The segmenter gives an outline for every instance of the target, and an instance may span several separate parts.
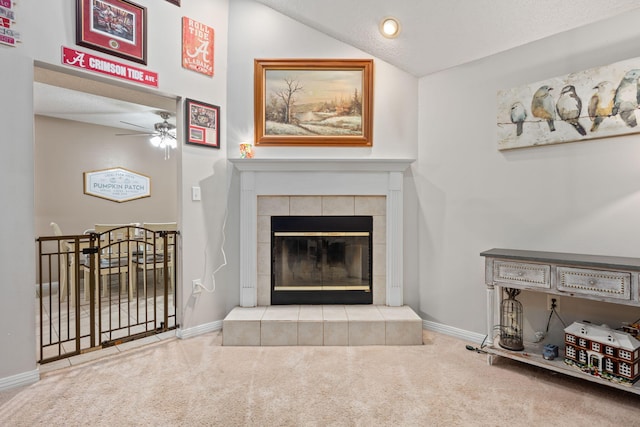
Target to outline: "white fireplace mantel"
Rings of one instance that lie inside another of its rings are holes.
[[[257,197],[263,195],[286,195],[293,196],[312,195],[316,196],[333,195],[377,195],[386,196],[386,259],[387,263],[386,276],[386,304],[390,306],[403,306],[403,272],[402,267],[403,253],[403,173],[415,159],[373,159],[369,158],[353,159],[257,159],[229,159],[240,173],[241,197],[240,230],[240,248],[241,252],[240,269],[240,306],[245,307],[257,306]]]

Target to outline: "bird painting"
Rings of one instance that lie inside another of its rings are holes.
[[[558,116],[564,121],[572,126],[580,135],[584,136],[586,135],[586,131],[579,121],[580,116],[582,109],[582,102],[576,92],[575,86],[571,85],[566,85],[562,89],[556,105]]]
[[[637,121],[635,111],[640,103],[638,87],[638,79],[640,76],[640,69],[631,69],[625,74],[616,90],[614,97],[614,103],[612,111],[612,115],[620,114],[620,117],[628,127],[637,127]]]
[[[524,106],[521,102],[515,102],[511,107],[510,114],[510,118],[512,123],[516,124],[516,132],[517,136],[522,135],[523,131],[523,126],[524,122],[527,117],[527,113]]]
[[[503,150],[620,136],[640,133],[640,56],[611,64],[529,83],[519,86],[497,90],[497,133],[498,149]]]
[[[592,88],[596,90],[596,91],[591,98],[588,108],[588,112],[589,116],[593,122],[590,132],[596,132],[603,121],[612,115],[615,91],[613,88],[613,83],[609,81],[602,81]]]
[[[554,122],[556,118],[554,101],[550,92],[553,88],[543,84],[533,95],[531,106],[531,111],[533,116],[546,121],[551,132],[555,131],[555,127]]]

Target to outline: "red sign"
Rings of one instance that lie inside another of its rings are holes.
[[[2,17],[0,17],[0,27],[6,28],[10,28],[11,27],[11,23],[10,19]]]
[[[15,46],[16,44],[16,39],[13,37],[12,37],[5,35],[1,35],[0,33],[0,44],[10,45],[11,46]]]
[[[11,4],[11,0],[0,0],[0,6],[11,9],[12,5]]]
[[[183,31],[182,50],[182,64],[183,68],[189,69],[212,77],[214,73],[214,29],[199,22],[193,20],[187,17],[183,17],[182,27]]]
[[[62,64],[90,71],[149,86],[158,87],[158,74],[153,72],[103,58],[84,52],[63,46],[62,53]]]

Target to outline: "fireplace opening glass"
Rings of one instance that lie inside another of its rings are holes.
[[[323,216],[325,217],[272,217],[272,304],[311,304],[316,303],[333,304],[371,303],[372,271],[372,217],[351,216],[347,217]]]

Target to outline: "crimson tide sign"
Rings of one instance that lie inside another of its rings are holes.
[[[158,74],[150,71],[111,60],[63,46],[62,51],[62,64],[90,71],[107,75],[113,77],[153,87],[158,87]]]
[[[183,31],[182,44],[182,66],[187,69],[201,73],[212,77],[214,73],[214,29],[201,23],[187,17],[183,17],[182,27]]]

